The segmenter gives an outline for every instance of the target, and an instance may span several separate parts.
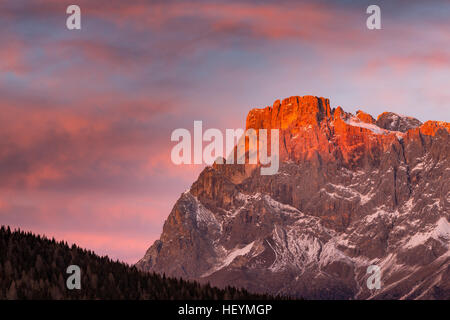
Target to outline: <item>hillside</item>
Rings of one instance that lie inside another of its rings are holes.
[[[263,295],[253,295],[244,290],[240,290],[230,287],[221,290],[210,286],[174,278],[169,278],[153,273],[140,272],[134,267],[112,260],[107,257],[100,257],[92,252],[78,247],[74,245],[70,247],[64,242],[58,242],[31,233],[20,231],[11,231],[9,227],[1,226],[0,231],[0,299],[148,299],[164,300],[195,299],[211,299],[215,300],[230,299],[267,299],[271,297]],[[81,269],[81,290],[70,290],[66,289],[66,280],[69,275],[66,272],[67,267],[73,264],[78,265]]]

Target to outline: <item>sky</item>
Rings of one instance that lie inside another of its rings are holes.
[[[159,236],[164,222],[181,193],[190,187],[202,169],[202,165],[173,165],[170,159],[170,152],[175,143],[170,141],[171,132],[179,127],[193,131],[193,120],[202,120],[205,128],[243,128],[248,110],[272,105],[275,100],[291,96],[314,95],[329,98],[333,107],[341,106],[350,113],[360,109],[375,117],[386,110],[426,120],[450,121],[450,1],[444,1],[248,1],[169,1],[134,1],[78,0],[69,2],[58,0],[7,0],[0,3],[0,223],[66,241],[128,263],[135,263]],[[67,30],[66,7],[76,3],[81,9],[81,30]],[[368,30],[366,8],[373,3],[381,7],[381,30]]]

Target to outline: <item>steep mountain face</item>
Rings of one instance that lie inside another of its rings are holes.
[[[270,107],[251,110],[247,116],[246,129],[280,129],[280,168],[276,175],[263,176],[256,165],[216,164],[205,169],[190,189],[181,195],[165,223],[161,237],[149,249],[137,265],[140,269],[159,272],[168,275],[208,282],[218,286],[232,285],[258,292],[280,293],[319,299],[450,299],[450,123],[430,121],[423,124],[416,119],[385,112],[376,119],[360,110],[354,116],[341,108],[331,109],[328,99],[306,96],[278,100]],[[368,265],[378,265],[381,269],[381,288],[369,290],[366,286]]]

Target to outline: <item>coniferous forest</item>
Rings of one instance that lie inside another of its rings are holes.
[[[273,299],[269,296],[251,294],[244,290],[230,287],[220,289],[190,281],[167,277],[158,274],[142,272],[133,266],[112,260],[106,256],[100,257],[91,251],[80,248],[75,245],[70,246],[65,242],[60,242],[27,232],[17,230],[11,231],[9,227],[1,226],[0,231],[0,299],[115,299],[127,299],[176,300],[185,299],[189,300],[206,299],[214,300],[241,299]],[[78,265],[81,270],[81,289],[69,290],[66,285],[66,279],[71,275],[66,272],[68,265]]]

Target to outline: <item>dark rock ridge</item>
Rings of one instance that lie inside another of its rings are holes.
[[[422,123],[418,120],[414,118],[410,117],[401,116],[391,112],[385,112],[379,115],[375,125],[388,130],[395,131],[405,132],[409,130],[420,126]]]
[[[280,169],[276,175],[262,176],[256,165],[216,165],[205,168],[189,190],[182,194],[165,222],[162,234],[137,264],[140,269],[159,272],[168,275],[208,282],[218,286],[232,285],[246,288],[254,292],[282,293],[309,298],[334,299],[450,299],[450,182],[450,123],[430,121],[423,124],[416,119],[385,112],[376,119],[360,110],[354,115],[345,112],[341,107],[332,110],[328,99],[305,96],[278,100],[270,107],[250,110],[245,128],[262,129],[280,128]],[[368,265],[378,265],[382,272],[380,290],[369,290],[366,285]]]

